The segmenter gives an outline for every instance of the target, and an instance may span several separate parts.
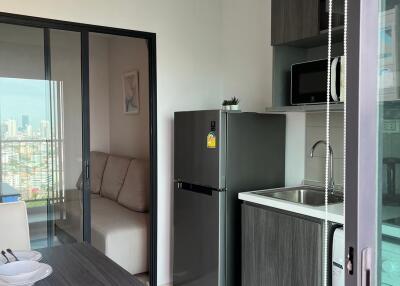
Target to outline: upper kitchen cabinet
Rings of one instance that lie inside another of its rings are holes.
[[[272,23],[271,28],[271,45],[284,45],[306,47],[318,46],[327,41],[327,36],[329,9],[327,0],[272,0],[271,19]],[[332,23],[333,31],[332,35],[334,41],[340,41],[343,35],[344,7],[344,0],[334,1],[332,9],[333,13],[332,18]]]
[[[313,37],[319,34],[319,0],[272,0],[271,18],[272,22],[271,41],[272,45],[278,45],[303,39]]]

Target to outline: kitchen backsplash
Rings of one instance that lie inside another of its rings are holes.
[[[306,116],[306,122],[305,167],[305,180],[310,183],[324,186],[325,180],[326,147],[323,143],[317,146],[314,152],[314,157],[310,157],[311,148],[316,141],[321,140],[326,140],[326,113],[308,113]],[[335,185],[343,186],[343,174],[344,154],[343,150],[344,144],[343,137],[344,139],[343,128],[344,125],[343,120],[343,112],[332,112],[330,115],[330,143],[333,149],[334,177]]]

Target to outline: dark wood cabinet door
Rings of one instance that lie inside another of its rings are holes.
[[[321,271],[322,267],[321,262],[322,240],[321,242],[322,226],[320,223],[259,207],[251,205],[243,204],[242,207],[242,286],[262,286],[266,285],[281,286],[321,286]]]
[[[293,286],[299,286],[303,285],[316,286],[322,285],[322,228],[322,224],[300,218],[290,217],[292,224],[292,263],[293,261],[291,276]]]
[[[275,271],[279,262],[279,251],[278,247],[270,247],[278,245],[278,232],[273,231],[278,228],[279,218],[278,214],[272,212],[268,212],[263,209],[247,205],[243,205],[242,208],[242,286],[263,285],[280,285]]]
[[[292,42],[312,37],[318,36],[320,28],[319,21],[319,8],[320,0],[272,0],[271,15],[271,45],[277,45]]]
[[[293,218],[289,216],[278,214],[278,228],[277,230],[279,238],[278,246],[279,252],[279,260],[276,266],[276,275],[278,275],[279,286],[303,286],[300,284],[294,284],[292,274],[293,276],[294,266],[297,262],[294,260],[296,259],[293,255],[294,251],[293,226]],[[276,246],[270,245],[271,248]]]

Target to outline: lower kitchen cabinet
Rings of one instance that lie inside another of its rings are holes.
[[[269,208],[244,203],[242,206],[242,286],[320,286],[322,279],[322,222],[297,216],[279,212]]]

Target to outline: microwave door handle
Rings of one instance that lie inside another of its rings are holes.
[[[338,62],[339,58],[337,57],[332,61],[331,68],[331,85],[330,83],[331,89],[331,96],[334,102],[338,102],[339,100],[338,95],[337,97],[336,80],[336,74]]]

